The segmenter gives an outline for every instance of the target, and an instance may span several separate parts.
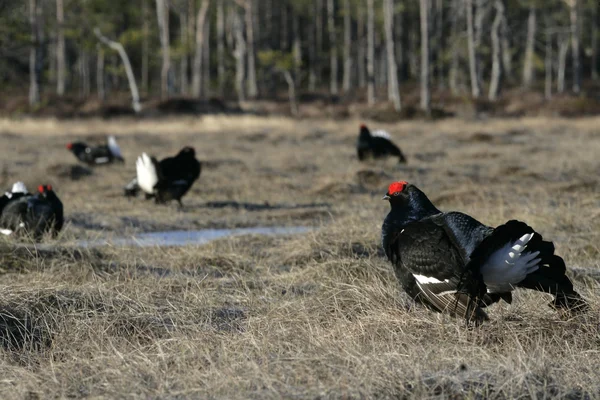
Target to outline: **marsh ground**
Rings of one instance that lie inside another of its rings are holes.
[[[410,159],[406,166],[391,161],[358,164],[353,150],[359,121],[305,120],[225,116],[158,120],[0,120],[1,188],[18,179],[33,187],[45,182],[53,185],[65,205],[67,225],[60,237],[42,250],[16,246],[14,241],[1,242],[0,327],[0,392],[2,398],[100,397],[113,398],[378,398],[403,397],[538,398],[543,397],[600,398],[600,244],[600,119],[521,119],[466,121],[457,119],[384,125]],[[526,220],[547,238],[552,238],[571,271],[579,291],[592,305],[590,313],[568,320],[547,307],[548,299],[544,294],[518,292],[513,305],[496,305],[490,312],[491,321],[476,329],[465,329],[463,322],[416,307],[401,291],[379,248],[379,228],[389,206],[380,200],[389,182],[402,179],[418,185],[441,209],[460,209],[491,225],[513,218]],[[184,200],[185,209],[122,198],[122,186],[133,177],[135,157],[143,150],[164,158],[185,145],[193,145],[204,164],[201,177]],[[250,236],[218,240],[207,245],[170,248],[73,248],[75,239],[120,236],[156,230],[246,227],[253,226],[314,226],[312,233],[285,237]],[[87,176],[64,146],[69,140],[102,140],[106,134],[116,134],[127,164],[96,168]]]

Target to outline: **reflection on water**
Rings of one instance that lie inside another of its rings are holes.
[[[298,227],[260,227],[228,229],[210,229],[191,231],[170,231],[143,233],[137,234],[129,238],[101,239],[86,241],[79,241],[77,244],[82,247],[95,247],[107,245],[120,246],[137,246],[141,247],[170,246],[202,245],[214,240],[226,237],[247,235],[251,234],[266,235],[286,235],[306,233],[314,228],[297,226]]]

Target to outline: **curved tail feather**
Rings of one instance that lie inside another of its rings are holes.
[[[137,181],[138,185],[145,193],[149,194],[153,194],[155,185],[158,183],[158,176],[156,166],[153,160],[144,152],[136,161]]]
[[[123,161],[123,159],[120,147],[117,142],[115,137],[111,135],[112,136],[108,136],[108,147],[112,155],[117,159]]]

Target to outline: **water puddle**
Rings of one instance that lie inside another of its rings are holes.
[[[116,246],[129,246],[148,247],[165,246],[176,247],[192,245],[203,245],[215,240],[227,237],[241,236],[254,234],[271,236],[276,235],[289,235],[306,233],[311,231],[315,228],[309,227],[295,226],[297,227],[261,227],[226,229],[210,229],[191,231],[171,231],[140,233],[127,238],[99,239],[77,242],[77,246],[82,247],[97,247],[109,245]]]

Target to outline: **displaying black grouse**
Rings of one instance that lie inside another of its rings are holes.
[[[382,130],[378,130],[371,133],[366,125],[362,124],[360,127],[359,137],[357,143],[357,153],[360,161],[364,161],[370,158],[384,158],[390,156],[398,157],[400,163],[406,163],[406,158],[399,148],[392,142],[389,134]]]
[[[194,182],[199,178],[201,171],[201,164],[195,157],[195,150],[191,147],[184,147],[176,156],[163,159],[159,162],[153,157],[151,157],[144,153],[137,159],[136,165],[137,177],[128,184],[125,188],[125,196],[136,196],[140,189],[144,192],[147,198],[154,198],[156,203],[165,203],[171,200],[175,200],[182,206],[181,199],[188,191]]]
[[[124,162],[119,145],[118,145],[114,136],[109,136],[106,144],[101,146],[91,147],[82,142],[68,143],[66,147],[76,156],[78,160],[92,166],[97,165],[109,164],[115,161]]]
[[[523,222],[512,220],[496,228],[486,226],[469,216],[459,212],[440,212],[420,189],[406,182],[395,182],[390,185],[384,198],[390,202],[391,210],[384,221],[382,229],[382,240],[385,253],[394,266],[396,275],[405,291],[414,299],[437,311],[445,311],[478,322],[488,319],[482,308],[502,299],[511,304],[513,290],[518,287],[532,289],[553,294],[555,298],[551,306],[573,311],[586,309],[586,303],[573,288],[573,284],[565,274],[567,268],[562,258],[554,254],[553,242],[544,241],[541,235]]]
[[[22,233],[29,234],[37,240],[41,239],[44,233],[48,231],[55,237],[61,229],[64,223],[63,206],[61,202],[52,189],[50,185],[38,186],[38,193],[34,195],[28,194],[8,203],[4,208],[0,217],[0,224],[3,234]]]

